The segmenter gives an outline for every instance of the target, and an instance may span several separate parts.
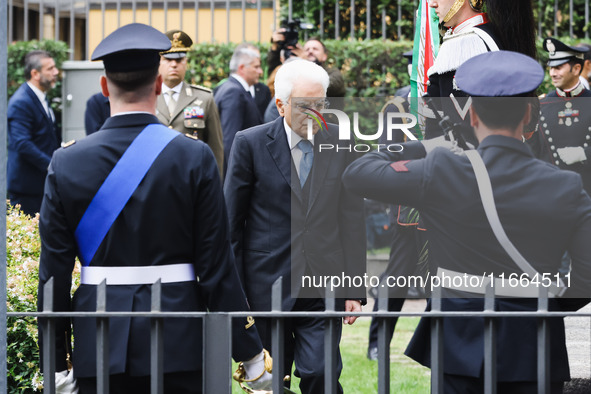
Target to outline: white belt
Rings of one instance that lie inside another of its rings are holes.
[[[481,276],[464,273],[460,273],[455,271],[439,267],[437,271],[437,275],[441,280],[440,284],[442,288],[484,295],[491,280],[490,276]],[[510,286],[513,282],[506,278],[501,278],[495,277],[493,284],[494,292],[495,296],[522,298],[539,298],[540,285],[535,283],[530,283],[526,286],[522,286],[518,280],[518,285]],[[552,298],[556,296],[549,292],[547,297]]]
[[[130,285],[153,284],[159,279],[164,283],[195,281],[196,279],[193,264],[177,264],[153,266],[132,266],[114,267],[92,266],[83,266],[81,270],[81,284],[97,285],[106,279],[108,285]]]

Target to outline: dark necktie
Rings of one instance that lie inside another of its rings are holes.
[[[301,187],[303,187],[306,181],[311,169],[313,161],[313,146],[311,142],[307,140],[301,140],[297,145],[302,152],[302,157],[300,161],[300,169],[299,174]]]

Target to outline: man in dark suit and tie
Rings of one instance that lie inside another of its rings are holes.
[[[258,81],[262,73],[259,53],[251,48],[240,47],[234,53],[230,61],[230,70],[231,74],[227,81],[216,90],[214,97],[218,110],[221,122],[223,136],[224,156],[224,168],[226,169],[229,156],[234,138],[237,132],[261,124],[263,118],[258,108],[251,89]]]
[[[25,57],[25,77],[27,82],[21,85],[10,99],[7,107],[8,127],[8,142],[7,183],[8,197],[12,205],[20,204],[22,211],[30,215],[34,215],[39,212],[43,195],[43,188],[48,166],[53,152],[60,146],[61,137],[55,121],[55,117],[46,96],[47,92],[54,87],[59,73],[54,60],[48,52],[37,50],[28,53]]]
[[[279,71],[275,81],[276,101],[281,117],[272,122],[237,133],[230,156],[224,189],[230,220],[232,244],[249,303],[253,310],[266,311],[271,310],[271,291],[273,283],[280,277],[284,278],[282,306],[285,311],[325,311],[324,289],[309,289],[303,282],[303,277],[335,274],[362,275],[365,271],[365,230],[363,208],[363,200],[346,192],[341,185],[341,174],[354,157],[346,150],[321,150],[320,146],[339,145],[338,129],[332,125],[319,131],[317,124],[313,123],[315,134],[309,139],[307,128],[310,113],[324,109],[329,81],[327,73],[319,66],[309,61],[297,60],[284,65]],[[286,374],[290,372],[294,360],[302,393],[322,393],[324,389],[324,334],[324,320],[311,317],[298,317],[286,320],[285,343],[286,358],[284,362]],[[360,311],[365,293],[365,288],[345,294],[337,303],[338,309],[354,312]],[[266,348],[271,346],[271,326],[269,321],[258,318],[257,325]],[[346,317],[343,323],[352,325],[356,317]],[[339,354],[339,375],[342,366]]]

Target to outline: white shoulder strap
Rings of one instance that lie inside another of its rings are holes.
[[[486,32],[483,30],[478,28],[474,28],[473,30],[486,44],[490,51],[498,51],[500,50],[498,46],[491,36]]]
[[[464,152],[470,161],[474,171],[478,185],[480,195],[487,218],[496,237],[503,248],[522,271],[527,274],[533,279],[538,273],[521,254],[511,242],[505,232],[498,216],[495,203],[490,179],[484,163],[479,153],[475,150],[469,150]],[[558,297],[563,294],[566,289],[561,280],[560,287],[552,285],[548,287],[548,291]]]

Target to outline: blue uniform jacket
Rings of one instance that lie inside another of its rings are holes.
[[[7,111],[8,127],[7,188],[9,192],[28,195],[42,195],[44,182],[52,153],[60,146],[61,139],[55,124],[45,110],[38,98],[30,87],[24,82],[9,100]]]
[[[522,273],[505,252],[494,235],[484,212],[473,170],[467,158],[443,149],[436,149],[427,156],[421,142],[405,143],[402,153],[370,153],[353,163],[344,174],[344,185],[354,192],[376,200],[402,204],[418,208],[428,230],[430,267],[438,267],[475,275]],[[566,249],[572,256],[571,287],[568,293],[571,297],[588,297],[591,282],[591,200],[583,189],[581,177],[574,172],[564,171],[534,158],[528,147],[517,139],[493,135],[484,139],[478,148],[489,173],[500,220],[510,240],[539,273],[556,274]],[[497,361],[499,381],[536,381],[537,324],[535,319],[497,319]],[[484,347],[483,336],[484,324],[481,318],[445,318],[444,323],[444,373],[478,377],[482,372]],[[551,377],[553,381],[567,380],[569,376],[563,320],[559,318],[551,320]],[[422,319],[407,352],[424,365],[430,365],[429,343],[430,337],[429,319]],[[466,298],[448,298],[443,300],[443,310],[483,310],[483,300],[456,293],[446,295]],[[536,299],[505,299],[496,300],[496,309],[503,311],[536,310]],[[580,307],[581,302],[571,299],[551,300],[551,309],[567,309]]]
[[[162,284],[162,311],[221,311],[248,310],[231,251],[227,218],[218,169],[212,153],[206,144],[179,133],[160,154],[113,224],[91,262],[90,266],[149,266],[192,262],[199,281]],[[81,285],[70,302],[70,287],[75,258],[78,254],[74,232],[89,203],[125,150],[146,125],[159,122],[155,116],[148,114],[129,114],[109,118],[100,131],[55,152],[50,165],[40,217],[42,248],[39,272],[40,289],[50,277],[54,277],[56,289],[54,303],[56,310],[96,311],[96,285]],[[134,376],[150,375],[150,321],[144,318],[117,318],[110,320],[110,374],[126,372]],[[164,373],[199,370],[202,364],[202,332],[200,319],[164,319]],[[75,343],[73,362],[76,375],[81,377],[96,376],[96,324],[94,319],[75,318],[73,322]],[[148,311],[151,304],[151,285],[120,285],[107,287],[107,311]],[[248,360],[261,351],[262,346],[255,327],[245,329],[246,319],[233,319],[233,357],[237,360]],[[56,334],[58,371],[65,368],[64,332],[69,326],[69,319],[60,319]],[[39,291],[39,307],[43,305],[43,293]]]

